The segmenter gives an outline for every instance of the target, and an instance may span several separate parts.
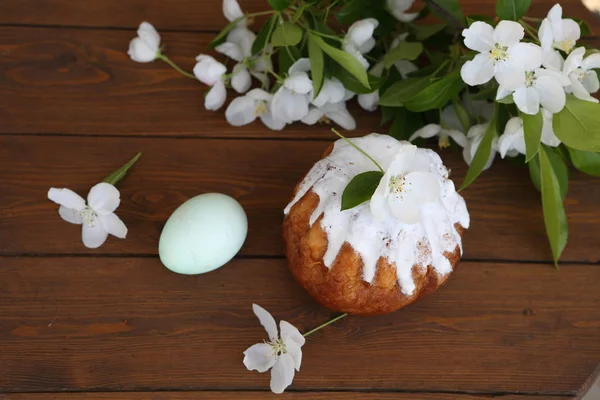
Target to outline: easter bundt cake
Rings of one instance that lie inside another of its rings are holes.
[[[469,225],[469,216],[464,200],[456,191],[447,169],[434,151],[417,147],[405,141],[399,141],[389,136],[373,133],[351,141],[374,160],[372,160],[344,140],[336,141],[295,188],[293,199],[285,210],[283,233],[286,245],[286,253],[290,268],[297,281],[321,304],[333,310],[358,315],[374,315],[394,312],[443,285],[459,263],[462,252],[462,235]],[[384,174],[371,198],[359,205],[342,211],[342,197],[347,184],[357,175],[379,169]]]

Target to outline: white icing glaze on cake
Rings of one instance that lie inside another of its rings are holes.
[[[448,171],[437,154],[433,150],[416,148],[421,166],[425,160],[430,172],[439,178],[441,189],[440,201],[420,205],[421,217],[419,224],[403,224],[387,210],[386,217],[381,220],[374,218],[368,201],[349,210],[340,211],[342,194],[349,181],[360,173],[378,170],[374,163],[342,139],[336,141],[330,155],[316,163],[300,185],[294,199],[285,209],[286,216],[291,209],[310,189],[319,196],[319,203],[310,218],[310,227],[323,215],[320,224],[328,239],[328,246],[322,262],[330,269],[344,243],[348,243],[360,256],[363,262],[363,280],[371,283],[375,276],[377,263],[380,257],[387,258],[388,262],[395,266],[400,288],[405,295],[412,295],[416,288],[412,275],[412,269],[415,264],[423,268],[431,265],[442,277],[452,271],[452,266],[444,254],[453,252],[458,245],[462,254],[461,238],[455,227],[456,222],[467,230],[470,222],[464,199],[456,192],[454,184],[448,177]],[[385,172],[404,146],[414,146],[408,142],[399,141],[389,136],[375,133],[350,140],[377,161]]]

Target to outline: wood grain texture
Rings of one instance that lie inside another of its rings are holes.
[[[156,392],[134,393],[130,392],[124,393],[76,393],[28,394],[0,394],[0,400],[227,400],[231,399],[240,400],[263,400],[267,398],[277,398],[277,396],[270,393],[254,392],[202,392]],[[353,397],[358,398],[367,398],[371,400],[490,400],[490,395],[458,394],[403,393],[340,392],[310,392],[306,393],[286,392],[285,398],[291,400],[347,400]],[[530,396],[506,395],[501,397],[502,400],[569,400],[569,397],[553,396]]]
[[[0,27],[0,122],[0,133],[48,133],[90,135],[142,135],[278,138],[311,137],[326,137],[332,135],[329,125],[321,129],[298,123],[289,126],[283,131],[272,131],[258,121],[243,128],[230,126],[225,119],[225,107],[215,113],[204,110],[204,97],[207,87],[197,81],[184,77],[162,62],[139,64],[129,59],[127,52],[129,40],[135,35],[129,31],[115,31]],[[163,40],[172,59],[186,70],[191,71],[195,62],[194,58],[202,52],[214,35],[192,33],[165,33]],[[357,116],[358,130],[370,131],[379,127],[380,113],[358,112],[359,108],[354,99],[349,109]]]
[[[283,210],[290,199],[294,186],[320,157],[330,143],[321,141],[225,140],[191,139],[52,137],[34,136],[25,137],[2,136],[0,143],[0,254],[48,253],[55,254],[81,253],[94,254],[156,254],[160,232],[169,215],[188,198],[207,192],[222,192],[239,200],[246,210],[249,220],[249,233],[242,255],[280,256],[284,253],[281,235]],[[464,245],[466,258],[490,260],[552,260],[543,225],[539,195],[530,182],[527,169],[498,159],[496,165],[481,176],[475,184],[463,192],[471,215],[471,228],[467,231]],[[98,250],[88,250],[80,241],[80,227],[63,222],[58,215],[56,205],[46,198],[49,187],[68,187],[85,196],[90,187],[131,158],[138,151],[144,152],[143,157],[120,184],[122,204],[117,212],[129,227],[128,239],[120,240],[112,237]],[[596,244],[600,233],[600,214],[596,199],[600,198],[600,182],[596,179],[573,172],[566,204],[569,221],[570,239],[562,260],[594,262],[600,260],[600,247]],[[446,150],[440,153],[452,172],[452,177],[458,187],[466,171],[466,165],[458,152]]]
[[[254,301],[272,312],[276,320],[287,320],[304,332],[334,316],[314,303],[294,281],[283,260],[237,260],[223,268],[202,276],[177,276],[161,266],[157,258],[8,258],[0,259],[0,347],[3,351],[0,366],[0,392],[91,390],[113,391],[183,389],[187,390],[268,389],[268,375],[244,370],[241,353],[249,346],[265,339],[265,333],[250,309]],[[558,272],[544,265],[464,263],[443,288],[400,312],[378,317],[349,317],[310,337],[303,349],[303,363],[292,387],[297,390],[402,390],[528,393],[569,395],[577,391],[594,370],[600,358],[600,293],[597,289],[600,278],[600,267],[566,265]]]
[[[193,0],[111,0],[76,2],[69,0],[4,0],[0,5],[0,24],[20,24],[45,25],[136,28],[140,22],[146,20],[152,22],[159,29],[206,31],[219,31],[227,22],[222,15],[221,8],[222,0],[204,0],[200,2]],[[495,14],[495,0],[459,0],[465,14]],[[571,17],[587,19],[596,29],[599,25],[597,20],[585,7],[580,0],[564,0],[560,2]],[[529,16],[544,17],[557,0],[533,0]],[[256,12],[270,9],[266,0],[240,0],[239,3],[245,12]],[[416,9],[421,6],[417,2]]]

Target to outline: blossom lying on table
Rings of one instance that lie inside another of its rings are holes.
[[[318,1],[268,0],[271,10],[246,14],[236,0],[223,0],[223,12],[229,23],[208,46],[215,53],[198,55],[193,75],[181,70],[161,52],[159,34],[147,23],[141,23],[137,38],[131,41],[129,53],[134,61],[147,62],[153,57],[167,62],[185,75],[199,80],[210,88],[205,99],[205,109],[216,110],[226,107],[225,118],[232,126],[241,126],[259,119],[270,129],[281,130],[292,124],[334,123],[348,130],[356,129],[356,122],[346,105],[354,99],[367,111],[381,110],[381,125],[390,123],[389,133],[397,139],[413,141],[437,137],[440,148],[461,146],[464,160],[470,166],[461,189],[471,184],[481,172],[491,167],[498,154],[528,166],[533,183],[541,192],[546,227],[555,263],[559,259],[567,241],[567,226],[563,203],[567,187],[568,163],[588,174],[600,176],[600,106],[594,95],[599,89],[600,52],[578,42],[590,32],[586,23],[563,17],[562,7],[557,3],[543,19],[526,16],[532,0],[496,0],[496,17],[464,16],[458,0],[425,0],[425,7],[420,7],[412,0],[390,0],[374,2],[366,0]],[[227,106],[227,88],[232,88],[237,94]],[[267,20],[253,30],[252,24],[259,16]],[[431,13],[440,23],[422,23]]]
[[[122,179],[137,160],[142,156],[139,152],[134,158],[125,165],[111,174],[102,182],[92,187],[86,200],[72,190],[65,188],[50,188],[48,192],[48,199],[60,205],[59,214],[62,219],[73,224],[82,225],[82,241],[87,248],[97,248],[104,244],[109,234],[122,239],[126,237],[128,230],[122,220],[114,213],[120,204],[120,194],[115,185]]]

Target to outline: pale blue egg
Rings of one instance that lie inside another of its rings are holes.
[[[171,271],[181,274],[203,274],[219,268],[231,260],[240,250],[246,238],[248,225],[247,217],[241,205],[234,199],[226,195],[214,193],[207,193],[189,199],[174,211],[165,224],[159,240],[159,254],[161,262]]]

